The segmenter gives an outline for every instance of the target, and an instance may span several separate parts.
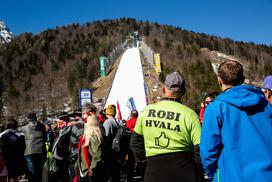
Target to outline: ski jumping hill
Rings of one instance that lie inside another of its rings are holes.
[[[105,107],[111,104],[118,105],[120,109],[121,113],[123,119],[128,119],[132,108],[136,108],[140,113],[147,104],[146,99],[145,86],[142,66],[139,49],[137,48],[130,48],[125,51],[122,57],[119,65],[110,91],[107,99]]]

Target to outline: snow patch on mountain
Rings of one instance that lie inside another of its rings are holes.
[[[13,36],[13,34],[5,24],[4,21],[0,21],[0,44],[3,44],[8,43],[12,40]]]

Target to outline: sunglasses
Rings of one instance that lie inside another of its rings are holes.
[[[268,89],[262,88],[262,90],[261,88],[262,92],[268,91],[272,91],[272,89]]]
[[[205,101],[205,105],[209,105],[212,101]]]

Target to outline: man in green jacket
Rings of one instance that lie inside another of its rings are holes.
[[[172,74],[167,75],[163,89],[164,98],[159,103],[148,105],[142,112],[138,118],[132,135],[131,146],[137,160],[147,160],[147,167],[145,175],[145,182],[163,182],[167,181],[176,182],[184,181],[189,182],[197,182],[203,180],[194,157],[200,155],[195,155],[194,148],[198,150],[198,145],[200,141],[201,126],[197,114],[192,110],[181,103],[181,98],[185,93],[185,81],[183,77],[176,72],[170,73]]]

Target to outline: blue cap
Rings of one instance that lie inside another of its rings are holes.
[[[264,80],[264,82],[262,88],[270,90],[272,90],[272,75],[267,76]]]

